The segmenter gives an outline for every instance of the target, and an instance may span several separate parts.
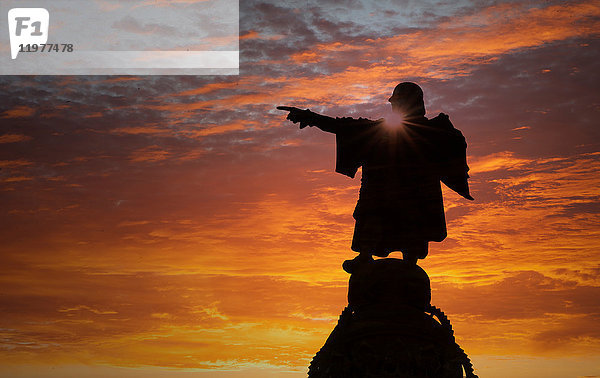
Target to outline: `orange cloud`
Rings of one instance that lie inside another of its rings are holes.
[[[21,182],[26,181],[30,181],[34,179],[32,177],[24,176],[12,176],[14,177],[10,177],[3,179],[2,178],[2,182],[9,183]]]
[[[469,160],[469,165],[471,172],[481,173],[505,169],[519,169],[524,165],[533,161],[515,157],[513,153],[506,151],[500,153],[496,153],[492,155],[477,158]]]
[[[0,118],[14,118],[29,117],[35,114],[36,113],[36,109],[31,107],[23,106],[18,106],[14,108],[9,110],[4,111],[0,116]]]
[[[315,54],[321,57],[321,61],[335,57],[342,52],[364,53],[368,57],[378,62],[386,62],[386,57],[401,56],[422,69],[414,75],[434,77],[438,74],[444,74],[445,70],[456,70],[459,74],[463,63],[476,63],[513,50],[533,47],[574,37],[583,37],[594,34],[598,26],[597,18],[600,14],[600,2],[596,1],[583,2],[529,9],[523,4],[503,4],[485,8],[481,12],[460,18],[453,17],[451,21],[436,25],[434,30],[421,31],[385,38],[380,38],[356,44],[345,44],[338,42],[319,45],[311,50],[309,55],[305,51],[291,57],[299,63],[305,62],[302,57],[309,56],[312,61]],[[378,47],[375,53],[371,50],[374,45]]]
[[[168,159],[170,153],[162,149],[158,146],[150,146],[134,151],[130,156],[130,160],[134,162],[157,162],[162,161]]]
[[[166,128],[162,128],[148,125],[144,126],[123,127],[112,129],[110,132],[114,134],[125,134],[136,135],[145,134],[157,136],[164,135],[171,135],[172,131]]]
[[[0,168],[12,168],[28,166],[33,164],[33,162],[27,160],[21,159],[17,160],[0,160]]]
[[[32,137],[20,134],[3,134],[5,135],[0,135],[0,144],[7,143],[12,143],[26,141],[33,139]]]

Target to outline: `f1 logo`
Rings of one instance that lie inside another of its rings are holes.
[[[16,59],[18,52],[26,45],[39,44],[45,44],[48,38],[49,22],[49,12],[43,8],[14,8],[9,10],[8,15],[8,19],[12,59]]]

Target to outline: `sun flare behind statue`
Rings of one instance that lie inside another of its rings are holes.
[[[393,111],[385,115],[384,120],[384,124],[386,128],[390,129],[394,129],[394,130],[399,128],[402,127],[406,120],[404,115],[402,113]]]

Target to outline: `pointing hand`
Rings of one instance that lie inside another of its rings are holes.
[[[300,123],[300,129],[302,129],[309,125],[309,121],[312,115],[312,113],[309,109],[303,110],[296,107],[286,106],[278,106],[277,109],[287,111],[289,112],[287,119],[291,121],[295,124],[296,123]]]

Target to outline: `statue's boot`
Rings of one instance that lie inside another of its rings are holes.
[[[374,261],[372,255],[367,253],[360,253],[358,256],[353,259],[345,260],[342,265],[343,270],[350,274],[352,274],[356,269],[358,265],[367,264],[371,263]]]

